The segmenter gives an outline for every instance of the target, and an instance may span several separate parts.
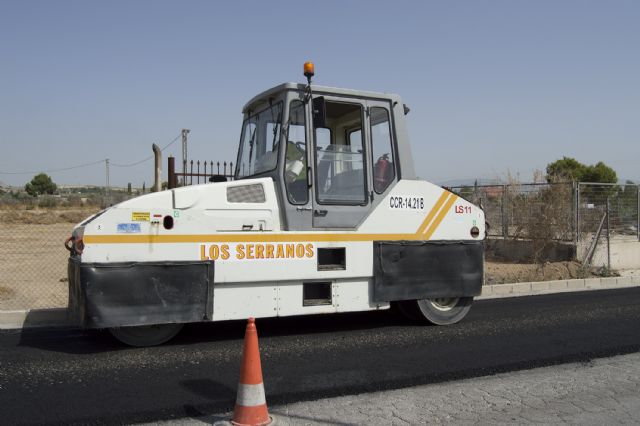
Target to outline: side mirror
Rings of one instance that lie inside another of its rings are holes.
[[[312,108],[312,112],[313,124],[314,128],[321,128],[326,127],[325,122],[326,124],[326,110],[325,101],[324,97],[318,97],[313,99]]]

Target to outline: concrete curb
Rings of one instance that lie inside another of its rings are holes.
[[[511,297],[539,295],[570,292],[609,289],[635,287],[640,286],[640,276],[626,276],[623,277],[591,278],[536,282],[527,282],[507,284],[496,284],[483,286],[482,294],[474,299],[478,300]]]
[[[636,287],[640,286],[640,276],[626,276],[622,277],[592,278],[551,281],[485,285],[482,290],[482,294],[474,299],[479,300],[540,295],[569,292]],[[46,327],[69,327],[73,326],[68,321],[66,308],[53,308],[51,309],[17,310],[13,311],[0,311],[0,329],[16,329]]]

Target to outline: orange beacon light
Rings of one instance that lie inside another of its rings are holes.
[[[313,62],[305,62],[304,65],[304,75],[310,83],[311,79],[311,77],[313,77],[315,72],[315,68]]]

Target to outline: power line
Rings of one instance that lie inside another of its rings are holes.
[[[152,155],[146,158],[132,163],[124,164],[110,163],[110,165],[121,168],[132,167],[141,164],[154,158],[154,155]],[[161,149],[162,152],[174,143],[179,139],[181,138],[181,134],[177,136],[170,142],[162,148]]]
[[[0,174],[7,175],[37,174],[38,173],[53,173],[81,168],[103,163],[107,160],[105,159],[101,159],[92,162],[61,168],[45,170],[31,171],[9,172],[0,171]],[[110,162],[108,163],[112,166],[119,167],[132,167],[148,161],[153,158],[153,154],[151,156],[139,161],[127,164],[118,164]],[[174,143],[181,138],[181,133],[170,142],[162,148],[163,151]]]
[[[106,160],[102,159],[92,162],[78,165],[62,168],[46,170],[33,171],[11,172],[4,172],[0,171],[0,174],[13,175],[27,174],[44,173],[53,173],[62,171],[66,171],[81,168],[86,167],[97,164],[102,163]]]
[[[143,163],[153,158],[153,154],[152,156],[146,158],[142,160],[132,163],[127,164],[123,164],[111,163],[112,166],[117,167],[123,168],[132,167]]]

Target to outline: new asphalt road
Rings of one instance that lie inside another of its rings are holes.
[[[468,317],[455,327],[435,327],[415,325],[390,312],[257,320],[268,403],[278,404],[446,381],[635,352],[640,351],[640,288],[631,288],[481,301],[475,303]],[[241,353],[244,322],[190,325],[171,343],[162,347],[138,349],[123,347],[103,331],[50,330],[0,331],[0,423],[125,423],[187,417],[226,411],[233,407]]]

